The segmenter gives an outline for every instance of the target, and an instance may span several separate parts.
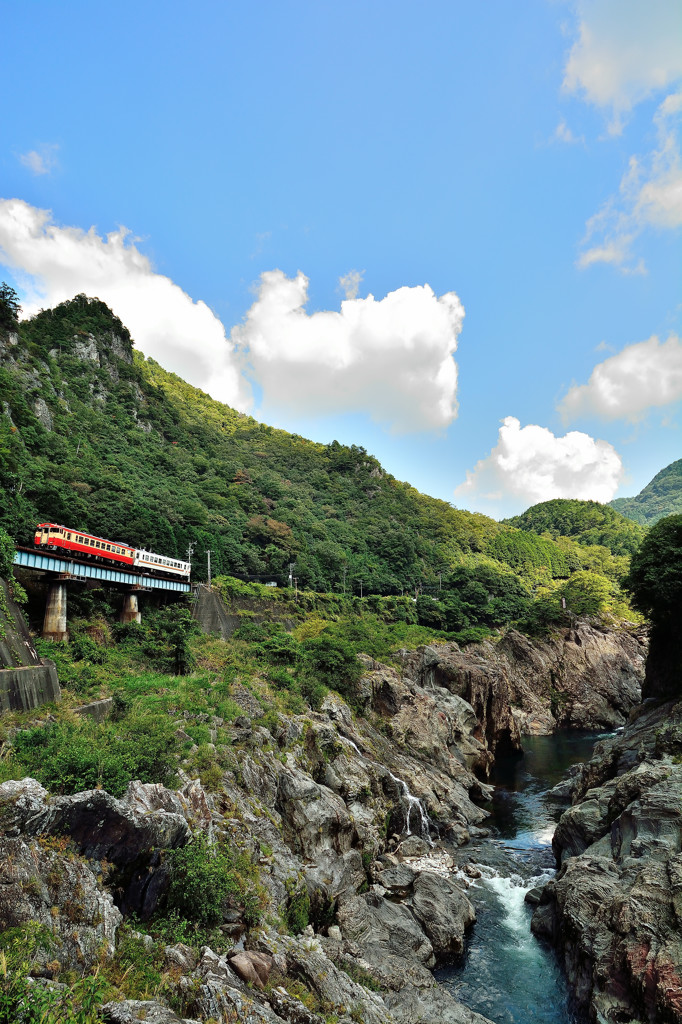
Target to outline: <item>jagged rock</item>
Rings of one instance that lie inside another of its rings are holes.
[[[414,893],[409,904],[415,916],[420,922],[432,944],[434,952],[437,956],[453,952],[463,952],[464,932],[476,919],[474,908],[458,886],[443,876],[429,872],[420,872],[414,884]]]
[[[396,992],[389,992],[385,998],[385,1002],[396,1024],[450,1024],[493,1024],[488,1019],[473,1011],[455,999],[444,989],[439,987],[421,988],[408,985]]]
[[[132,782],[122,801],[101,790],[86,791],[70,796],[49,797],[33,779],[25,779],[18,783],[4,783],[0,788],[0,822],[6,814],[12,829],[28,836],[67,835],[80,854],[90,860],[106,861],[123,873],[119,881],[119,903],[124,912],[136,911],[145,917],[152,913],[167,883],[167,871],[159,851],[184,845],[189,837],[188,823],[183,813],[185,806],[178,795],[160,786]],[[42,807],[35,806],[42,798]]]
[[[322,909],[328,901],[354,894],[365,881],[365,872],[363,866],[361,852],[357,849],[353,849],[344,854],[338,854],[331,850],[322,850],[315,856],[315,863],[304,867],[305,881],[310,894],[314,910],[317,905]]]
[[[429,845],[425,840],[418,836],[410,836],[402,841],[396,849],[396,853],[401,857],[414,858],[425,856],[429,850]]]
[[[0,828],[5,836],[10,837],[17,836],[25,832],[30,835],[37,834],[32,831],[31,822],[43,810],[48,796],[47,790],[36,780],[29,777],[18,781],[10,780],[0,785]]]
[[[621,736],[599,745],[595,755],[576,778],[575,805],[564,813],[555,834],[555,853],[564,862],[558,876],[543,889],[532,919],[532,930],[555,944],[561,950],[569,979],[579,1005],[608,1024],[624,1020],[671,1021],[682,1020],[682,944],[680,940],[682,900],[682,765],[673,762],[664,747],[677,743],[682,703],[637,711]]]
[[[519,732],[548,733],[556,727],[587,728],[614,728],[624,724],[629,712],[640,700],[647,643],[641,633],[595,626],[589,619],[579,619],[571,630],[558,631],[548,640],[530,639],[515,630],[508,630],[500,642],[471,645],[464,650],[452,643],[422,649],[404,656],[402,672],[423,687],[440,686],[463,697],[473,708],[482,730],[475,737],[487,740],[488,749],[496,754],[519,749]]]
[[[3,837],[0,841],[0,930],[36,922],[43,926],[54,938],[53,948],[48,951],[39,950],[37,954],[41,963],[56,961],[64,968],[88,968],[95,962],[103,948],[109,955],[113,953],[116,931],[123,917],[114,905],[111,895],[101,889],[90,867],[77,857],[66,858],[62,851],[47,848],[19,837],[11,838]]]
[[[256,941],[258,948],[273,955],[281,954],[285,956],[291,973],[301,978],[308,987],[323,1001],[337,1008],[340,1013],[353,1012],[353,1020],[360,1020],[365,1024],[392,1024],[392,1020],[381,997],[354,981],[329,958],[322,949],[318,939],[310,940],[279,935],[273,930],[261,932]]]
[[[164,951],[165,957],[165,962],[167,967],[178,967],[183,974],[190,974],[196,967],[198,959],[192,948],[182,943],[177,943],[174,945],[165,947]]]
[[[53,418],[50,410],[43,397],[38,396],[34,401],[33,408],[36,417],[44,428],[50,433],[53,429]]]
[[[394,895],[404,897],[411,891],[418,873],[413,868],[406,864],[399,864],[395,866],[391,865],[375,873],[374,880]]]
[[[512,753],[521,749],[520,733],[512,712],[513,696],[506,665],[496,660],[496,650],[489,642],[469,648],[463,653],[457,644],[451,643],[436,647],[428,646],[407,657],[403,664],[404,672],[426,688],[443,688],[463,698],[473,709],[478,725],[476,738],[485,740],[488,751],[494,755]]]
[[[277,806],[291,835],[292,843],[295,849],[312,859],[321,850],[333,850],[340,854],[348,853],[352,846],[355,830],[344,801],[329,789],[316,783],[300,769],[290,766],[280,772],[278,783]]]
[[[317,1014],[307,1009],[301,1001],[291,996],[285,989],[280,987],[271,990],[268,995],[268,999],[272,1008],[282,1020],[292,1024],[325,1024],[325,1019]]]
[[[92,334],[88,334],[86,340],[82,340],[78,335],[75,335],[72,344],[72,354],[78,359],[100,363],[97,342],[96,338]]]
[[[381,958],[385,955],[392,955],[407,961],[413,961],[431,967],[435,964],[433,946],[407,907],[368,893],[344,901],[339,908],[337,917],[344,939],[356,945],[368,961],[376,966],[380,965]]]
[[[191,979],[184,979],[187,997],[193,1000],[192,1012],[204,1019],[209,1018],[232,1021],[241,1024],[276,1024],[282,1020],[268,1006],[257,1001],[236,972],[232,970],[227,960],[217,955],[208,947],[204,947],[198,968]]]
[[[109,1002],[101,1008],[100,1013],[105,1024],[201,1024],[196,1019],[182,1018],[168,1007],[152,1000],[128,1000],[119,1002]]]
[[[435,687],[428,691],[407,680],[400,678],[395,670],[379,665],[368,677],[373,692],[372,707],[378,714],[390,718],[393,735],[398,741],[415,751],[419,756],[447,770],[451,768],[450,758],[454,756],[456,760],[470,768],[484,767],[488,760],[484,745],[479,737],[480,727],[473,709],[467,701],[441,687]]]

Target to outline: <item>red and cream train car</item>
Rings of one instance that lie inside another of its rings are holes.
[[[122,542],[114,542],[82,531],[78,531],[53,523],[42,523],[37,526],[34,541],[35,545],[46,548],[57,548],[95,560],[132,566],[148,574],[167,575],[189,579],[192,564],[183,561],[140,549],[136,549]]]
[[[109,562],[115,562],[132,566],[134,562],[135,549],[123,543],[110,541],[81,531],[77,531],[52,523],[42,523],[37,526],[34,541],[35,545],[50,548],[60,548],[74,553],[101,558]]]

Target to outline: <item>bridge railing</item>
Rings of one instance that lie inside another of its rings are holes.
[[[190,592],[190,585],[187,581],[168,579],[138,574],[131,571],[80,562],[36,550],[21,549],[16,552],[14,564],[24,568],[70,575],[77,578],[102,580],[101,581],[183,593]]]

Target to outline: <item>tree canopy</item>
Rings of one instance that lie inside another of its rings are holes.
[[[20,305],[17,293],[12,287],[3,281],[0,285],[0,329],[8,330],[12,330],[16,329],[18,322],[20,309]]]
[[[682,614],[682,514],[676,514],[660,520],[652,527],[638,551],[632,557],[629,574],[626,580],[626,585],[632,596],[634,606],[658,625],[669,624],[678,628]]]

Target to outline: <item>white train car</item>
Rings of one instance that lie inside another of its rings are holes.
[[[175,577],[180,577],[189,580],[191,568],[191,563],[172,558],[137,548],[134,553],[133,565],[141,570],[157,574],[168,574]]]

